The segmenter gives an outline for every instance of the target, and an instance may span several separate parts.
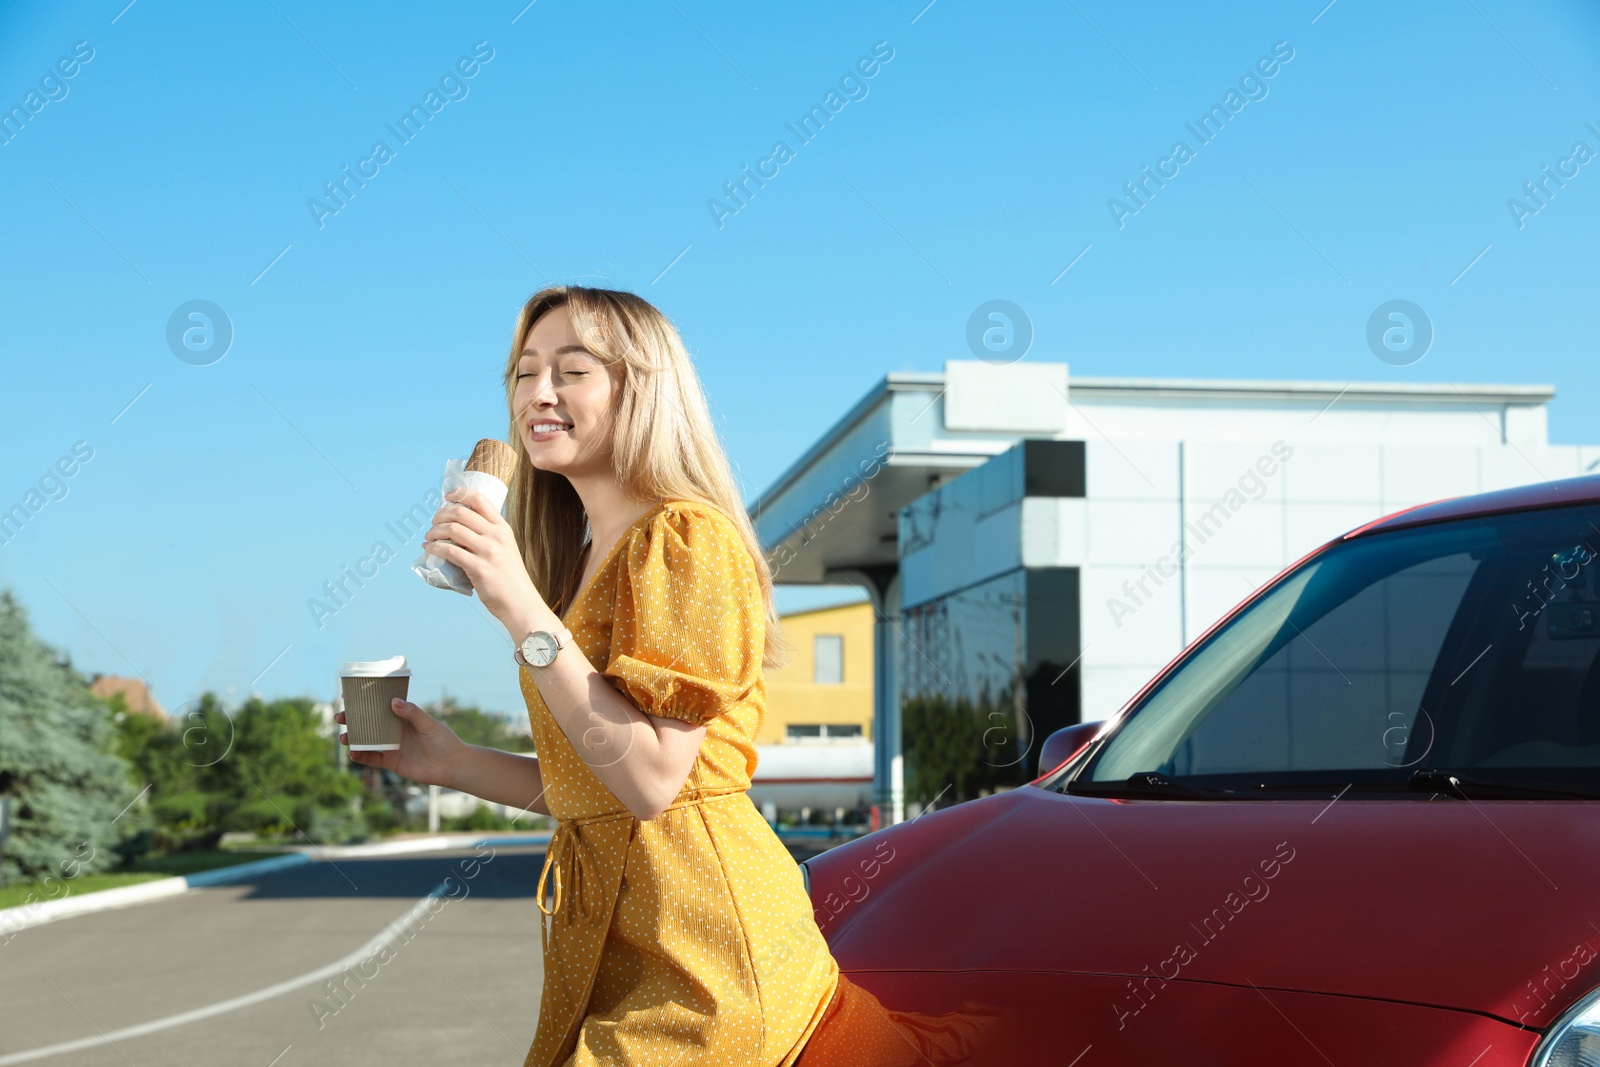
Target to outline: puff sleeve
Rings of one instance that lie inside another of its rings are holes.
[[[765,617],[752,559],[732,521],[706,504],[669,503],[651,521],[631,533],[617,575],[609,661],[602,673],[645,713],[704,725],[746,697],[760,680]]]

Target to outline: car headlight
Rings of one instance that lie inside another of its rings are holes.
[[[1597,1067],[1600,1063],[1600,988],[1584,998],[1572,1009],[1559,1018],[1551,1028],[1530,1062],[1530,1067]]]

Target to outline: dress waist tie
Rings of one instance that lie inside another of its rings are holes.
[[[603,813],[593,816],[559,820],[550,840],[536,891],[538,905],[545,918],[553,918],[562,908],[565,898],[569,894],[576,897],[579,915],[589,916],[589,904],[583,889],[585,872],[592,862],[578,828],[594,824],[634,818],[628,811]],[[723,797],[747,792],[743,787],[723,787],[699,790],[675,801],[662,813],[700,804]],[[547,881],[552,890],[550,906],[546,907]]]
[[[631,814],[625,810],[560,820],[550,840],[536,890],[545,963],[545,975],[538,1028],[524,1067],[548,1067],[569,1057],[585,1013],[607,935],[618,904],[629,848],[638,826]],[[675,801],[666,812],[746,792],[742,786],[698,790]],[[552,940],[560,941],[559,951],[552,956]],[[548,907],[545,901],[547,888],[553,892]],[[556,915],[560,914],[560,930],[556,929]]]

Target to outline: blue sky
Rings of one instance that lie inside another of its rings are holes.
[[[1066,360],[1075,374],[1552,383],[1551,440],[1600,442],[1596,359],[1600,162],[1574,160],[1574,142],[1599,150],[1600,14],[1579,2],[1241,3],[1226,5],[927,1],[754,5],[701,1],[313,4],[307,1],[0,3],[0,108],[36,106],[0,143],[5,213],[0,293],[0,511],[21,502],[53,471],[74,471],[0,550],[0,582],[16,590],[39,633],[86,671],[144,675],[171,712],[203,691],[332,697],[341,660],[408,654],[419,698],[450,694],[517,717],[524,713],[506,640],[476,602],[427,586],[408,569],[420,548],[386,527],[438,484],[444,460],[507,430],[498,378],[520,302],[549,279],[638,290],[673,317],[691,348],[749,501],[888,370],[932,370],[964,357],[968,313],[992,298],[1016,302],[1034,323],[1033,359]],[[1433,321],[1433,348],[1408,367],[1379,361],[1363,341],[1368,315],[1389,299],[1413,300]],[[178,358],[167,339],[169,318],[194,299],[221,307],[234,335],[225,356]],[[306,603],[383,541],[396,555],[320,629]],[[1566,184],[1519,220],[1507,203],[1549,168],[1567,167]],[[1131,215],[1107,204],[1148,165],[1172,176]],[[1208,144],[1185,129],[1233,90],[1238,111]],[[363,165],[381,139],[389,152],[340,205],[322,187]],[[806,144],[787,127],[833,92],[838,113]],[[387,128],[432,90],[438,110],[409,142]],[[772,175],[740,206],[722,191],[746,166]],[[1163,165],[1181,139],[1193,156]]]

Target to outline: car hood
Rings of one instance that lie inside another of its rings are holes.
[[[1131,976],[1136,982],[1197,981],[1376,998],[1484,1013],[1524,1026],[1543,1027],[1600,982],[1600,806],[1581,801],[1385,800],[1122,801],[1068,796],[1031,786],[960,805],[872,834],[807,861],[818,919],[843,970],[1026,970]]]

